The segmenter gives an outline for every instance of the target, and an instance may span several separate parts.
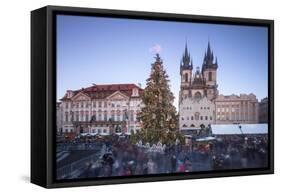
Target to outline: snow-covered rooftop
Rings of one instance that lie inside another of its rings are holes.
[[[268,132],[268,124],[240,124],[241,128],[241,130],[239,129],[239,125],[229,124],[230,125],[214,124],[212,126],[211,124],[212,131],[214,135],[223,135],[238,134],[242,134],[243,131],[243,134],[267,134]]]

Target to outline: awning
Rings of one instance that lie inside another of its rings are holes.
[[[216,138],[211,136],[207,137],[201,138],[196,139],[196,141],[201,142],[207,141],[211,141],[216,140]]]
[[[268,124],[231,124],[227,125],[213,124],[215,125],[211,125],[213,135],[229,135],[236,134],[234,135],[249,134],[267,134],[268,132]],[[239,127],[239,126],[241,126],[241,131]]]

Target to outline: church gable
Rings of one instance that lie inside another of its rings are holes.
[[[73,99],[71,100],[76,101],[83,101],[90,100],[90,97],[86,94],[82,92],[80,92],[71,98]]]
[[[109,100],[127,100],[130,98],[128,96],[124,94],[119,91],[117,91],[115,92],[106,98]]]

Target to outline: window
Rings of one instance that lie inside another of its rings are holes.
[[[195,120],[199,120],[199,113],[197,111],[195,114]]]
[[[135,112],[131,111],[130,116],[130,121],[134,121],[134,113]]]
[[[103,133],[107,133],[107,130],[105,129],[103,129]]]
[[[188,82],[188,73],[186,73],[185,76],[185,82]]]
[[[104,114],[104,121],[107,121],[107,111],[105,111]]]
[[[100,100],[98,103],[98,107],[101,108],[102,106],[102,102]]]
[[[106,109],[107,105],[107,102],[104,102],[104,106]]]
[[[203,116],[200,116],[200,120],[203,120]]]
[[[98,115],[98,120],[101,121],[102,119],[102,114],[100,112]]]
[[[114,121],[115,119],[115,113],[113,111],[111,114],[111,120]]]
[[[212,120],[212,116],[210,116],[210,120]]]
[[[89,121],[89,116],[86,112],[85,119],[85,121]]]
[[[205,120],[208,120],[208,116],[205,116]]]
[[[65,112],[65,121],[68,122],[68,112]]]
[[[184,120],[184,117],[182,117],[182,120]]]
[[[191,116],[191,120],[194,120],[193,116]]]
[[[123,111],[122,119],[124,122],[127,118],[127,114],[126,111]]]
[[[200,100],[202,97],[201,93],[200,92],[196,92],[194,96],[194,97],[196,100]]]
[[[96,108],[96,102],[94,101],[93,103],[93,107]]]
[[[132,92],[132,96],[139,96],[139,93],[137,88],[134,88]]]
[[[189,117],[187,115],[187,120],[189,120]]]
[[[209,72],[208,75],[208,79],[209,77],[208,81],[212,81],[212,72]]]

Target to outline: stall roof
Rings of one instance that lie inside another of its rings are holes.
[[[221,125],[223,124],[213,124],[215,125],[211,125],[213,135],[225,135],[238,134],[242,134],[239,128],[239,125],[237,124]],[[241,125],[241,129],[244,135],[245,134],[267,134],[268,132],[268,124],[239,124]]]

